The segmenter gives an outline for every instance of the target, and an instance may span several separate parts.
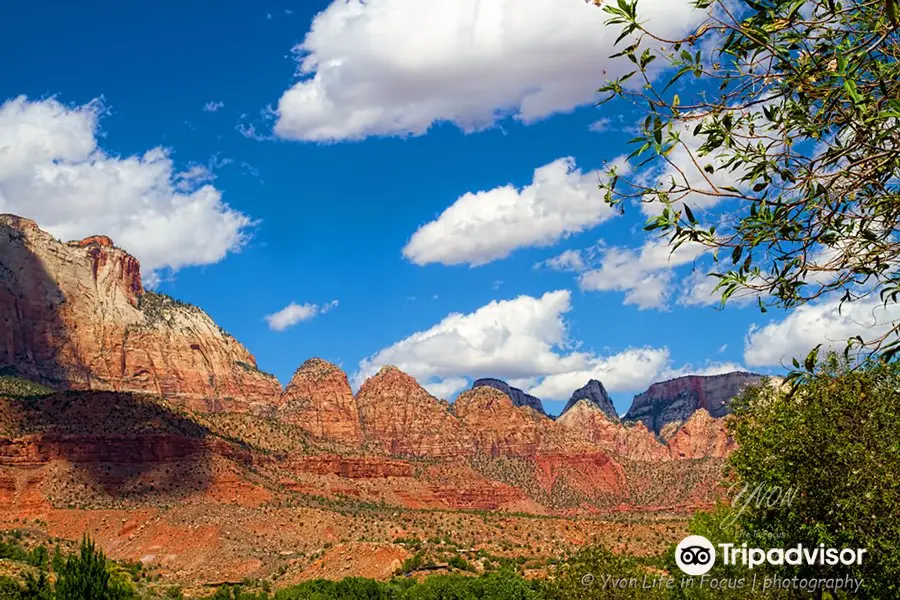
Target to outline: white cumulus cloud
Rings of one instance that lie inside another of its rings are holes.
[[[665,348],[630,348],[614,354],[605,355],[575,350],[567,337],[567,324],[564,317],[571,307],[569,290],[546,292],[542,297],[520,296],[509,300],[493,301],[468,314],[452,313],[429,329],[417,332],[361,361],[353,379],[356,387],[384,366],[392,364],[413,376],[432,392],[445,398],[466,386],[466,379],[487,376],[499,377],[527,388],[530,392],[547,399],[567,399],[572,392],[592,378],[599,378],[611,392],[641,390],[658,379],[659,375],[669,369],[669,351]]]
[[[423,265],[431,263],[480,265],[506,257],[516,248],[549,245],[571,234],[596,226],[617,214],[605,201],[598,187],[601,175],[600,171],[580,172],[572,158],[563,158],[535,169],[532,183],[520,189],[509,185],[475,193],[466,193],[434,220],[418,229],[403,250],[404,256],[413,263]]]
[[[546,268],[557,271],[562,271],[581,272],[587,268],[584,258],[580,250],[567,250],[556,256],[538,263],[533,266],[536,268]]]
[[[338,301],[334,300],[326,304],[322,305],[313,304],[309,303],[305,304],[299,304],[292,302],[281,310],[265,317],[270,329],[274,331],[282,331],[301,322],[309,320],[321,314],[325,313],[338,306]]]
[[[616,247],[600,248],[599,267],[584,271],[578,280],[581,288],[587,291],[616,291],[625,292],[625,304],[635,304],[641,309],[666,308],[671,294],[674,275],[672,270],[695,260],[708,250],[699,243],[687,242],[673,252],[667,241],[654,239],[646,242],[640,249]]]
[[[79,239],[94,234],[105,234],[140,260],[146,280],[153,282],[162,268],[176,271],[182,267],[215,263],[244,246],[253,223],[250,218],[224,204],[221,192],[211,184],[211,175],[203,167],[194,167],[184,172],[177,171],[167,150],[155,147],[140,155],[121,157],[107,153],[99,145],[98,124],[105,107],[98,101],[70,108],[53,98],[35,101],[18,97],[0,104],[0,210],[34,219],[42,227],[63,240]]]
[[[438,398],[448,399],[468,386],[468,380],[463,377],[451,377],[445,379],[424,384],[423,387],[432,395]]]
[[[300,79],[282,95],[277,106],[276,134],[284,138],[313,141],[334,141],[379,136],[424,134],[435,122],[450,122],[467,132],[488,127],[509,114],[527,123],[595,101],[596,89],[606,78],[622,75],[633,66],[625,59],[609,59],[619,28],[604,25],[608,15],[592,4],[574,0],[336,0],[316,16],[302,43],[295,48]],[[684,34],[701,19],[689,0],[643,0],[638,13],[656,33],[670,38]]]
[[[802,305],[793,309],[783,320],[771,322],[763,327],[752,327],[745,340],[744,361],[751,366],[773,366],[790,363],[792,358],[803,359],[814,346],[823,344],[823,350],[843,351],[849,338],[859,335],[865,340],[871,340],[886,334],[900,319],[900,304],[890,303],[886,307],[876,297],[840,305],[839,297],[817,303]]]
[[[569,398],[572,392],[586,384],[591,379],[599,379],[608,391],[615,392],[642,390],[662,377],[670,361],[670,355],[667,348],[633,348],[607,357],[588,355],[581,368],[561,373],[551,374],[543,378],[539,384],[529,390],[530,393],[542,398],[563,400]]]

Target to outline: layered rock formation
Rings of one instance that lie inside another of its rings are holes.
[[[566,431],[570,436],[583,438],[608,452],[637,461],[656,461],[667,460],[670,455],[668,448],[664,445],[640,422],[632,426],[625,426],[618,422],[610,420],[609,416],[593,403],[586,399],[582,399],[563,413],[556,421],[556,425]]]
[[[565,406],[561,414],[564,414],[577,403],[583,399],[600,409],[604,413],[613,421],[618,421],[619,418],[615,408],[606,390],[601,382],[595,379],[591,379],[584,387],[580,388],[574,392]]]
[[[280,385],[273,376],[258,371],[253,355],[197,308],[142,289],[139,261],[117,247],[106,236],[94,236],[78,242],[62,243],[38,228],[33,221],[10,215],[0,215],[0,369],[14,372],[57,388],[92,389],[151,393],[184,402],[189,408],[203,411],[246,410],[254,403],[273,403],[281,393]]]
[[[324,440],[332,440],[351,445],[358,446],[363,440],[358,408],[346,375],[340,368],[333,364],[318,358],[313,358],[306,361],[294,374],[282,396],[276,416],[281,420],[299,426],[316,438]]]
[[[680,427],[672,435],[667,441],[671,457],[678,459],[723,458],[728,456],[734,448],[734,442],[728,434],[724,419],[715,419],[704,409],[699,409]]]
[[[626,510],[691,509],[713,503],[722,460],[733,447],[722,422],[701,408],[682,423],[672,419],[653,434],[642,420],[632,426],[619,423],[602,383],[594,380],[575,392],[563,415],[554,421],[545,414],[539,400],[496,379],[480,380],[451,406],[427,393],[411,376],[386,366],[353,396],[344,372],[322,359],[310,359],[297,370],[284,392],[274,378],[259,371],[252,356],[201,310],[142,288],[139,263],[103,235],[65,244],[40,231],[32,221],[0,215],[0,374],[11,371],[66,391],[56,393],[0,376],[0,526],[51,521],[53,535],[78,539],[86,532],[126,558],[186,572],[205,581],[267,576],[301,551],[308,556],[341,539],[367,535],[428,538],[448,531],[443,511],[461,509],[571,515]],[[502,515],[488,528],[485,513],[471,519],[481,529],[460,539],[491,539],[524,528],[512,548],[534,539],[541,544],[541,556],[566,554],[571,548],[549,548],[547,522],[580,545],[593,538],[600,520],[578,518],[570,523],[524,519],[509,527],[515,515]],[[646,404],[673,411],[707,404],[730,393],[728,386],[694,388],[668,381],[653,388]],[[422,529],[429,511],[410,519],[401,511],[356,511],[354,502],[437,510],[433,530]]]
[[[516,406],[510,396],[495,388],[487,386],[478,386],[459,395],[454,404],[454,411],[465,428],[470,433],[475,452],[493,457],[510,455],[529,456],[535,455],[552,444],[551,437],[554,432],[554,423],[550,418],[528,406]]]
[[[473,384],[472,389],[480,387],[490,387],[498,390],[509,396],[515,406],[527,406],[543,414],[546,414],[540,399],[526,393],[520,389],[513,387],[501,380],[493,378],[484,378],[476,380]]]
[[[467,455],[473,452],[472,438],[449,409],[448,404],[432,396],[411,377],[392,365],[383,368],[374,376],[363,383],[358,392],[356,399],[363,431],[367,443],[375,449],[397,455],[440,457]]]
[[[730,413],[730,401],[748,386],[760,383],[764,376],[745,372],[733,372],[727,374],[708,376],[691,375],[651,385],[649,389],[635,397],[631,407],[624,417],[625,421],[641,421],[652,431],[659,434],[666,425],[671,423],[682,424],[696,411],[703,408],[714,418],[722,417]]]

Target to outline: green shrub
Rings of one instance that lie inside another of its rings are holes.
[[[124,600],[134,598],[135,594],[128,584],[117,577],[113,577],[108,568],[106,557],[95,545],[92,541],[85,537],[82,541],[79,553],[69,557],[60,571],[56,587],[56,600]]]

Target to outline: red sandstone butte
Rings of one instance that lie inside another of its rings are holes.
[[[318,439],[337,441],[348,445],[359,446],[362,441],[362,432],[359,415],[354,397],[346,375],[340,368],[333,364],[318,358],[311,358],[298,368],[282,395],[277,415],[280,420],[293,424],[303,429]]]
[[[94,236],[79,242],[63,243],[38,228],[33,221],[10,215],[0,216],[0,365],[10,366],[21,375],[60,389],[86,389],[153,393],[201,411],[246,411],[254,403],[276,403],[282,388],[273,376],[260,372],[252,355],[200,309],[143,289],[139,262],[104,236]]]
[[[362,384],[356,398],[365,438],[372,449],[400,456],[443,457],[471,454],[473,450],[472,439],[449,409],[446,403],[432,396],[417,383],[415,379],[393,366],[387,366]]]

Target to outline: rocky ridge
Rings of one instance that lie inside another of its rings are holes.
[[[104,235],[65,244],[38,228],[33,221],[10,215],[0,216],[0,365],[38,382],[60,389],[91,389],[150,393],[181,401],[192,410],[249,410],[254,403],[270,403],[281,394],[281,386],[274,377],[258,370],[254,357],[199,308],[142,289],[139,261],[117,247]]]
[[[605,388],[601,382],[595,379],[591,379],[587,384],[574,392],[565,406],[561,414],[564,414],[577,403],[582,399],[586,400],[604,412],[610,420],[618,421],[619,419],[617,412]]]
[[[472,390],[479,387],[490,387],[498,390],[507,395],[512,401],[515,406],[527,406],[542,414],[546,414],[540,399],[526,393],[521,389],[511,386],[504,381],[494,378],[483,378],[473,381]]]
[[[748,386],[761,383],[765,376],[746,372],[734,372],[708,376],[690,375],[651,385],[648,390],[635,396],[631,407],[623,418],[627,421],[642,421],[649,430],[660,435],[666,426],[672,424],[676,426],[684,423],[697,411],[702,409],[715,418],[721,418],[731,413],[730,401],[737,396]]]
[[[495,457],[503,455],[533,456],[543,452],[560,450],[563,444],[563,440],[553,440],[553,435],[556,431],[553,420],[529,406],[517,406],[510,396],[493,387],[487,386],[479,386],[460,394],[453,406],[453,410],[461,423],[470,433],[474,452]]]
[[[723,421],[701,411],[681,422],[668,420],[663,435],[652,425],[620,423],[602,383],[593,379],[576,392],[558,420],[546,415],[539,399],[496,379],[479,379],[451,405],[431,395],[409,375],[390,365],[366,381],[354,397],[346,374],[335,365],[314,357],[299,367],[284,391],[273,377],[259,371],[251,354],[198,308],[142,288],[139,263],[104,236],[93,236],[77,242],[60,243],[29,220],[0,215],[0,367],[54,388],[86,391],[79,402],[114,402],[119,412],[96,411],[77,416],[78,422],[111,424],[115,429],[100,436],[93,426],[75,436],[47,430],[41,438],[28,438],[30,429],[1,440],[11,465],[30,455],[41,457],[37,462],[115,462],[115,452],[131,452],[139,462],[158,464],[211,453],[231,462],[241,452],[247,461],[278,473],[280,484],[300,494],[315,493],[321,477],[332,477],[324,490],[347,490],[347,482],[400,478],[415,491],[390,491],[391,501],[422,506],[462,504],[469,508],[506,506],[542,511],[628,497],[631,464],[684,463],[671,469],[691,469],[690,461],[722,458],[731,450]],[[168,431],[154,437],[154,419],[129,424],[122,420],[128,397],[136,393],[159,399],[165,405],[203,415],[204,431],[186,436]],[[702,409],[733,388],[717,384],[687,397],[693,386],[659,384],[640,397],[667,406],[690,407],[690,397]],[[455,473],[467,473],[452,487],[441,481],[448,471],[424,482],[408,462],[422,459],[443,465]],[[195,438],[241,439],[242,448],[216,442],[215,450]],[[368,493],[367,482],[355,493]],[[57,398],[68,406],[65,394]]]
[[[318,358],[312,358],[303,363],[296,371],[281,397],[276,415],[279,420],[297,425],[318,439],[336,441],[358,447],[362,442],[363,438],[359,412],[346,374],[337,366]]]
[[[200,309],[143,288],[139,263],[102,234],[63,244],[25,218],[0,214],[0,528],[42,527],[56,536],[77,540],[87,532],[115,557],[143,563],[171,577],[209,583],[288,574],[286,579],[322,576],[326,549],[344,547],[340,540],[371,539],[390,548],[402,537],[427,539],[462,529],[493,552],[540,546],[543,558],[563,555],[601,534],[614,544],[629,535],[645,541],[644,523],[601,520],[622,511],[680,514],[715,502],[722,460],[733,449],[722,419],[704,409],[733,389],[723,383],[696,394],[691,386],[658,384],[642,396],[652,416],[657,405],[679,416],[696,403],[697,407],[683,422],[670,419],[660,429],[618,420],[601,382],[593,380],[576,392],[558,420],[546,416],[540,400],[496,379],[479,380],[451,404],[433,397],[409,375],[388,366],[365,382],[354,397],[343,370],[316,357],[301,364],[284,390],[273,376],[260,372],[252,355]],[[387,578],[404,554],[388,553]],[[345,555],[334,577],[347,576]],[[548,519],[527,518],[517,514],[545,515]],[[323,557],[311,563],[300,557]]]

